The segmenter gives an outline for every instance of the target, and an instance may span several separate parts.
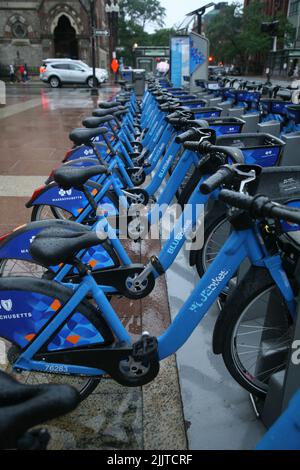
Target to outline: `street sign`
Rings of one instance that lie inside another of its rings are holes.
[[[125,51],[125,47],[117,47],[114,49],[118,52],[124,52]]]
[[[98,36],[108,37],[110,36],[110,32],[106,30],[102,30],[96,29],[94,31],[95,36],[100,37]]]

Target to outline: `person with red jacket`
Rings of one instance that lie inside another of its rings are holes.
[[[19,67],[20,77],[21,75],[21,80],[24,84],[25,82],[25,67],[22,63]]]

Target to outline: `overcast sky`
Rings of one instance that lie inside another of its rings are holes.
[[[199,8],[209,3],[209,0],[160,0],[163,7],[165,6],[167,15],[166,18],[166,27],[171,27],[176,23],[180,23],[184,18],[186,14]],[[227,0],[229,4],[232,3],[232,0]],[[214,3],[220,3],[215,1]],[[154,29],[150,27],[149,29]]]

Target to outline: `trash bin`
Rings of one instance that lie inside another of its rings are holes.
[[[135,92],[137,96],[143,96],[145,89],[145,81],[146,71],[143,69],[134,69],[133,72],[133,81]]]
[[[127,81],[128,83],[132,83],[133,81],[133,70],[131,69],[123,69],[121,72],[121,76],[123,80]]]

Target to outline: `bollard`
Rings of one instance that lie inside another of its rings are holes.
[[[6,86],[4,81],[0,81],[0,106],[5,106],[6,104]]]

